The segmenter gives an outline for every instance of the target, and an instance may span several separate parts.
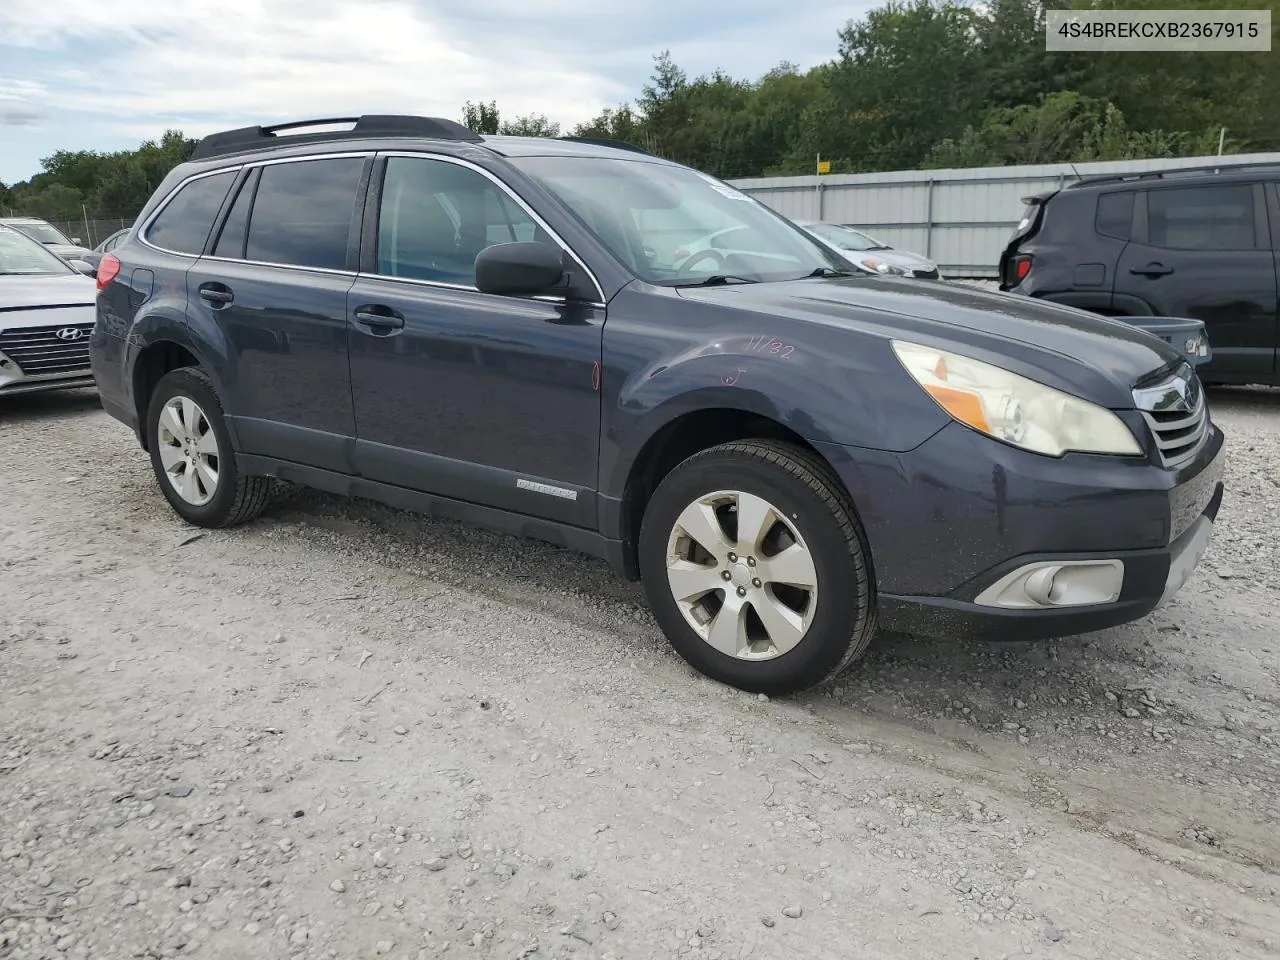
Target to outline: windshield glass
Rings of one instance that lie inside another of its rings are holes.
[[[17,231],[0,226],[0,275],[42,275],[71,273],[75,272],[71,266],[28,237]]]
[[[844,250],[863,251],[881,249],[888,249],[886,245],[865,234],[851,228],[832,224],[811,224],[806,228],[821,238]]]
[[[50,224],[42,223],[16,223],[8,225],[43,244],[57,244],[70,245],[70,240]]]
[[[651,162],[589,157],[514,157],[511,162],[548,189],[576,213],[608,249],[638,277],[653,284],[674,285],[701,283],[712,276],[728,276],[745,281],[779,281],[806,277],[823,270],[847,272],[849,266],[764,205],[720,181],[687,168]]]

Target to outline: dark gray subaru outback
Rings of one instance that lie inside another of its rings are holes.
[[[136,431],[167,500],[187,522],[213,527],[244,523],[267,506],[273,477],[549,541],[607,559],[626,578],[642,578],[658,622],[677,651],[704,674],[746,690],[785,693],[824,681],[859,658],[878,626],[940,637],[1045,638],[1105,628],[1142,617],[1180,588],[1203,552],[1222,498],[1222,441],[1195,373],[1170,346],[1128,324],[1045,303],[933,281],[849,274],[841,260],[790,222],[723,182],[625,146],[577,140],[484,137],[444,119],[372,117],[213,134],[159,186],[129,237],[101,261],[91,364],[106,410]],[[733,247],[676,258],[690,242],[731,228]]]

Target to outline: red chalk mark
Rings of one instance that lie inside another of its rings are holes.
[[[734,385],[742,374],[746,372],[743,368],[738,368],[735,373],[726,375],[722,379],[722,384],[731,386]]]

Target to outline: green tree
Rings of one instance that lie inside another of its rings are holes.
[[[464,106],[462,120],[464,126],[476,133],[487,135],[497,135],[500,125],[500,114],[496,103],[492,101],[485,103],[473,103],[468,100]]]

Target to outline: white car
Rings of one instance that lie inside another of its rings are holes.
[[[909,276],[924,279],[942,279],[938,266],[927,258],[912,252],[895,248],[859,230],[840,224],[810,221],[795,221],[797,225],[838,252],[851,263],[869,271],[889,275]]]
[[[96,283],[33,239],[16,230],[0,224],[0,397],[20,393],[94,386],[89,359],[89,341],[95,318]]]

